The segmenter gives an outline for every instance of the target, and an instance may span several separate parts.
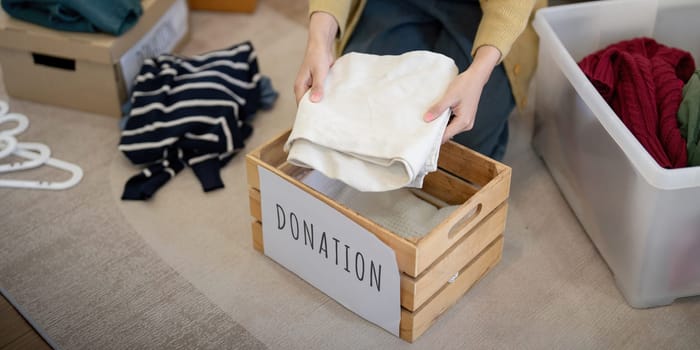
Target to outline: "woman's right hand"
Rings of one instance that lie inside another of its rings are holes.
[[[334,47],[334,43],[338,30],[338,26],[337,22],[333,16],[325,12],[314,12],[310,18],[308,40],[305,55],[294,84],[294,91],[297,105],[306,92],[310,89],[310,98],[311,102],[319,102],[323,97],[323,85],[329,71],[335,60]]]

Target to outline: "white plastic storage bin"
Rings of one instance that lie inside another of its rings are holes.
[[[540,38],[538,70],[536,74],[535,131],[533,143],[572,209],[611,270],[621,292],[632,307],[643,308],[669,304],[679,297],[700,295],[700,166],[669,170],[660,167],[636,139],[595,89],[576,64],[586,56],[615,42],[646,35],[665,45],[689,51],[698,63],[700,50],[700,0],[610,0],[551,7],[539,10],[533,23]]]

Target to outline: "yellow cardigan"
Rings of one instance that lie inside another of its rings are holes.
[[[483,16],[478,28],[473,47],[472,55],[480,47],[484,45],[490,45],[499,49],[506,73],[509,79],[515,100],[519,109],[524,108],[527,103],[527,91],[536,66],[538,50],[538,37],[531,26],[531,22],[537,9],[547,6],[547,0],[480,0]],[[367,0],[309,0],[309,14],[318,11],[326,12],[334,16],[339,26],[339,34],[336,43],[336,50],[338,54],[342,52],[360,16]]]

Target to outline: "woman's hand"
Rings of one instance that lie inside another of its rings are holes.
[[[454,117],[449,123],[446,128],[442,140],[443,144],[459,133],[472,129],[475,120],[475,116],[480,98],[484,87],[488,80],[493,70],[500,60],[500,51],[496,48],[492,46],[482,46],[477,51],[471,65],[451,82],[442,98],[429,109],[424,116],[424,121],[429,122],[434,120],[443,113],[446,109],[451,108]]]
[[[323,84],[330,68],[335,61],[334,46],[334,42],[338,29],[338,24],[333,16],[325,12],[314,12],[311,16],[309,26],[309,31],[306,50],[304,58],[294,83],[294,91],[297,105],[306,92],[311,88],[310,99],[313,102],[319,102],[323,97]]]

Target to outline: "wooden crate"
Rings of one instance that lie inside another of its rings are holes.
[[[453,142],[446,143],[441,148],[437,171],[426,176],[422,192],[427,194],[426,199],[434,197],[451,205],[460,205],[453,213],[425,236],[415,239],[407,239],[393,233],[301,182],[296,178],[309,171],[286,162],[287,155],[282,148],[289,135],[289,130],[278,137],[250,152],[246,157],[252,225],[253,246],[257,251],[264,252],[258,166],[263,167],[310,194],[338,211],[369,231],[394,250],[400,272],[401,304],[400,338],[412,342],[428,329],[438,316],[453,304],[501,259],[511,173],[510,168]]]

